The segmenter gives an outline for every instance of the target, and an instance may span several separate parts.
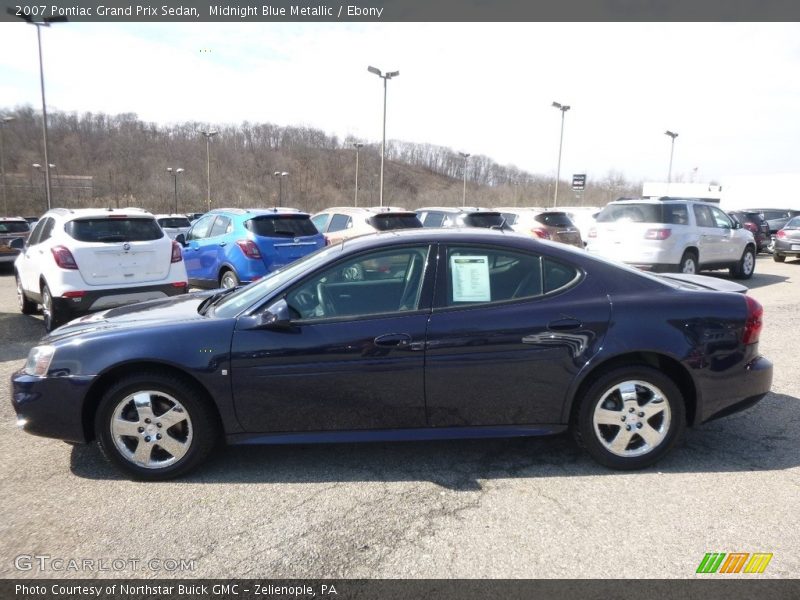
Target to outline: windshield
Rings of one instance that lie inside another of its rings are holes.
[[[554,227],[573,227],[573,224],[567,214],[562,212],[550,212],[546,213],[543,213],[536,215],[535,220],[544,225]]]
[[[331,256],[342,251],[342,243],[337,245],[324,247],[285,267],[275,271],[255,282],[241,288],[227,297],[216,306],[214,313],[217,317],[226,318],[235,316],[247,308],[273,293],[288,282],[306,272],[311,272],[321,265],[328,261]]]
[[[252,218],[245,223],[245,227],[256,235],[267,237],[300,237],[317,235],[318,231],[308,215],[295,215],[278,214],[276,215],[269,215]]]
[[[27,222],[23,221],[0,221],[0,234],[5,233],[27,233],[29,230],[29,226]]]
[[[111,216],[76,220],[68,222],[66,226],[66,233],[80,242],[108,242],[131,241],[150,241],[159,239],[163,237],[163,233],[154,218],[135,218],[120,216]]]
[[[785,226],[784,229],[795,229],[800,228],[800,217],[795,217],[791,219],[790,219]]]
[[[505,224],[505,221],[501,213],[487,212],[485,213],[471,213],[464,216],[463,221],[464,225],[475,227],[482,227],[486,228],[499,227]]]
[[[596,217],[597,223],[610,222],[628,222],[670,224],[688,224],[688,212],[686,204],[678,204],[630,203],[608,204]]]
[[[187,228],[191,226],[191,224],[188,218],[174,217],[176,218],[164,218],[158,219],[159,225],[163,228]]]
[[[370,217],[367,222],[379,231],[383,231],[399,229],[416,228],[421,228],[423,225],[415,213],[384,213]]]

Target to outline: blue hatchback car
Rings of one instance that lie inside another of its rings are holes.
[[[203,288],[234,287],[242,283],[249,283],[316,250],[325,245],[325,237],[317,231],[308,214],[286,208],[267,209],[216,209],[209,212],[195,222],[183,241],[184,259],[190,285]]]

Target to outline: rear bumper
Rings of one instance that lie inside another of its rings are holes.
[[[787,240],[776,238],[775,242],[774,251],[782,255],[800,255],[800,240]],[[792,245],[796,247],[795,249],[792,249]]]
[[[704,422],[729,415],[751,407],[762,399],[770,390],[773,377],[773,364],[766,358],[758,356],[746,364],[740,372],[728,374],[724,380],[717,380],[713,392],[704,389],[702,413],[699,422]]]
[[[11,376],[11,395],[12,405],[17,415],[18,425],[25,431],[34,435],[59,439],[71,442],[82,443],[87,441],[83,420],[83,407],[86,394],[94,377],[90,376],[51,377],[42,378],[30,376],[18,371]]]
[[[53,301],[56,309],[70,316],[74,317],[90,313],[144,301],[183,294],[188,291],[188,285],[175,286],[170,283],[152,286],[147,286],[131,288],[114,288],[110,289],[86,291],[83,296],[76,298],[53,297]]]

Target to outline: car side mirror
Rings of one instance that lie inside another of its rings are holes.
[[[21,238],[15,238],[10,242],[9,247],[13,249],[15,249],[21,251],[24,249],[25,245],[25,241]]]
[[[274,303],[260,314],[258,328],[279,331],[285,331],[292,328],[292,321],[290,309],[285,299],[282,298]]]
[[[175,237],[175,241],[182,245],[182,246],[186,246],[186,239],[184,233],[180,233]]]
[[[737,222],[733,222],[732,228],[735,229],[741,229],[742,227],[741,223]]]

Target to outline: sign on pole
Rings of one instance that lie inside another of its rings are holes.
[[[573,191],[584,191],[586,182],[586,174],[574,174],[572,177],[572,187]]]

